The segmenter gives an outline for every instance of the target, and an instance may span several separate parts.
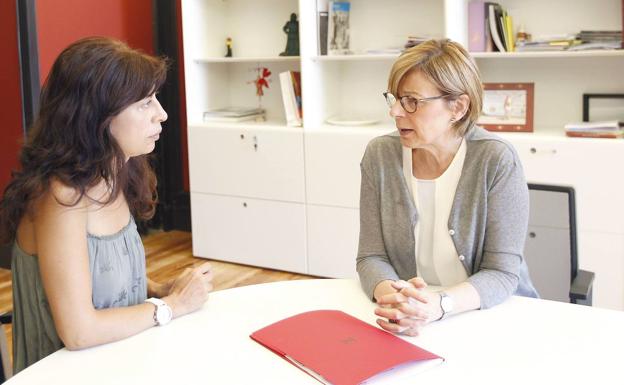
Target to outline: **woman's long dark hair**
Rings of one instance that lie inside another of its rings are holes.
[[[122,42],[102,37],[93,37],[80,40],[67,47],[57,58],[43,86],[40,98],[40,111],[20,154],[21,171],[15,172],[0,202],[0,243],[13,241],[20,220],[29,209],[29,205],[44,194],[50,188],[50,181],[54,179],[74,189],[79,194],[75,202],[59,202],[73,207],[84,197],[103,205],[112,203],[122,191],[133,215],[139,219],[150,219],[154,214],[156,202],[156,178],[146,155],[130,158],[126,163],[126,158],[109,129],[111,120],[126,107],[150,95],[161,87],[166,78],[167,64],[164,59],[153,57],[132,49]],[[86,193],[103,180],[109,185],[111,193],[104,201],[97,201]]]

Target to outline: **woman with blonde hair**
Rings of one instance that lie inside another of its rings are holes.
[[[483,90],[477,65],[462,46],[450,40],[430,40],[405,51],[393,65],[384,95],[398,132],[376,138],[369,143],[361,163],[360,234],[357,267],[363,290],[380,305],[375,311],[380,327],[392,332],[417,335],[424,324],[466,311],[493,307],[513,294],[538,297],[529,277],[523,253],[528,221],[528,189],[518,156],[510,144],[476,125],[482,106]]]
[[[13,367],[17,372],[61,348],[80,349],[122,339],[156,325],[165,325],[172,319],[196,310],[204,304],[212,287],[210,266],[206,263],[185,271],[177,278],[165,283],[153,282],[146,277],[145,254],[134,220],[152,218],[156,202],[156,178],[146,157],[154,148],[167,115],[155,95],[165,80],[167,67],[165,60],[141,53],[118,41],[107,38],[87,38],[70,45],[57,58],[43,87],[40,99],[40,111],[21,154],[21,170],[15,173],[0,202],[0,243],[13,242],[12,267],[14,316],[13,325]]]

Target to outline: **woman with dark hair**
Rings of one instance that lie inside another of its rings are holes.
[[[160,284],[147,279],[143,246],[133,218],[148,219],[153,216],[156,202],[156,179],[146,156],[153,150],[167,116],[155,95],[165,81],[167,66],[165,60],[141,53],[118,41],[106,38],[86,38],[67,47],[56,60],[42,89],[39,114],[21,152],[21,171],[15,173],[0,202],[0,242],[13,242],[12,261],[14,307],[13,336],[14,368],[17,372],[64,346],[71,350],[84,348],[125,338],[155,325],[163,325],[173,318],[195,311],[202,306],[212,288],[210,266],[206,263],[185,271],[176,279]]]

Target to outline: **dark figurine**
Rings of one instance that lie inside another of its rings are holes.
[[[227,51],[225,57],[232,57],[232,40],[229,36],[226,40],[226,45]]]
[[[284,25],[283,30],[287,35],[287,44],[284,52],[280,53],[280,56],[299,56],[300,52],[299,45],[299,26],[296,13],[292,13],[288,22]]]

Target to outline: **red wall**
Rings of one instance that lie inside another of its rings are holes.
[[[11,170],[18,168],[18,154],[23,138],[23,133],[21,115],[21,105],[20,74],[17,31],[16,1],[0,1],[0,51],[2,55],[0,62],[0,83],[2,87],[0,94],[0,106],[2,106],[2,113],[0,113],[0,195],[10,179]]]
[[[115,37],[133,46],[153,55],[152,0],[63,0],[60,8],[58,0],[37,0],[36,11],[39,57],[40,79],[43,83],[56,57],[65,47],[74,41],[87,36],[100,35]],[[0,83],[3,87],[0,97],[3,112],[0,116],[0,130],[2,137],[0,141],[0,192],[3,191],[10,178],[10,172],[18,167],[18,154],[23,138],[22,134],[19,56],[17,42],[16,2],[1,0],[0,5],[0,50],[3,54],[3,58],[0,62]],[[180,85],[181,133],[184,185],[188,192],[188,176],[186,126],[186,114],[184,94],[184,75],[182,43],[181,16],[178,21]],[[181,14],[181,0],[177,0],[178,15]]]
[[[45,79],[55,59],[64,48],[74,41],[84,37],[98,35],[113,37],[124,41],[134,48],[139,48],[148,53],[153,53],[152,0],[64,0],[60,2],[56,0],[37,0],[36,8],[37,27],[41,83]]]

